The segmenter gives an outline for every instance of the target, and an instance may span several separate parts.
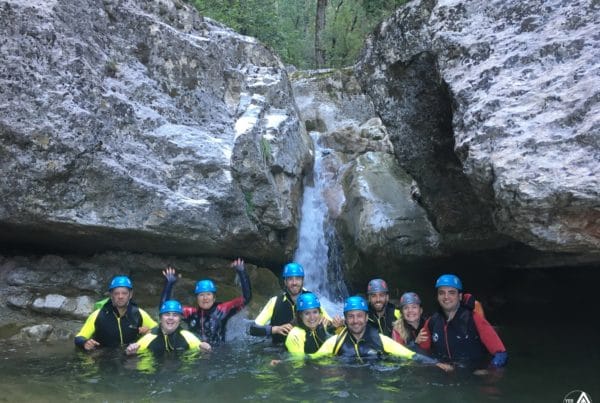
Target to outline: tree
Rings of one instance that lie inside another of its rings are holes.
[[[315,21],[315,64],[317,69],[325,67],[326,56],[326,52],[324,43],[322,38],[326,23],[327,0],[317,0],[316,16]]]
[[[407,0],[191,0],[201,13],[222,23],[243,34],[255,37],[272,48],[277,52],[285,63],[292,64],[301,69],[346,66],[354,63],[366,37],[376,25]]]

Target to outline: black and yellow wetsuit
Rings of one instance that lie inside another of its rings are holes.
[[[320,323],[315,330],[311,330],[303,324],[298,324],[289,333],[285,340],[286,349],[293,355],[302,355],[315,353],[324,343],[329,338],[335,333],[335,329],[327,329]]]
[[[295,319],[295,303],[287,291],[282,294],[271,298],[256,318],[250,329],[250,334],[254,336],[272,336],[273,343],[281,343],[285,341],[285,336],[278,334],[272,334],[272,327],[290,323]],[[309,292],[305,289],[302,289],[301,294]]]
[[[139,327],[144,326],[150,328],[154,328],[157,324],[145,311],[141,309],[132,301],[129,302],[126,312],[123,316],[119,316],[118,310],[113,306],[110,298],[101,308],[94,311],[87,319],[82,328],[76,336],[74,340],[76,345],[82,347],[88,339],[94,339],[104,347],[116,347],[126,345],[136,341],[139,336]]]
[[[368,326],[372,327],[378,331],[378,332],[387,336],[392,336],[393,324],[397,319],[401,318],[401,314],[400,310],[396,308],[394,304],[388,302],[384,309],[382,316],[379,316],[371,306],[369,306],[368,319]]]
[[[137,342],[140,346],[137,352],[142,352],[148,350],[157,353],[173,351],[199,350],[201,341],[192,333],[179,327],[172,333],[167,335],[162,332],[160,326],[157,326],[144,336]]]
[[[345,329],[337,336],[329,338],[316,353],[309,355],[313,358],[317,358],[325,356],[339,356],[349,358],[356,358],[362,361],[365,358],[380,358],[385,355],[390,355],[413,360],[429,364],[433,364],[438,361],[428,357],[414,352],[396,342],[391,338],[379,333],[372,327],[366,326],[363,336],[358,340]]]

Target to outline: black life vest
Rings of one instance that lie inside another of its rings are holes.
[[[436,312],[430,319],[428,327],[430,332],[432,352],[433,356],[443,361],[450,361],[454,362],[467,361],[473,362],[482,360],[487,357],[487,351],[481,340],[473,319],[473,312],[461,305],[452,319],[448,323],[443,312]]]
[[[189,349],[189,345],[186,339],[181,333],[182,328],[178,327],[174,332],[168,335],[164,334],[159,326],[156,326],[150,333],[157,336],[149,343],[147,348],[154,353],[162,353],[172,351],[184,351]]]
[[[334,355],[349,358],[380,358],[384,353],[383,345],[379,333],[374,327],[366,326],[365,332],[362,338],[357,341],[345,328],[338,336],[334,348]]]
[[[397,319],[395,314],[396,308],[394,304],[388,302],[384,309],[384,313],[380,318],[377,314],[371,307],[369,307],[368,318],[368,326],[372,327],[378,331],[378,332],[390,337],[391,337],[393,328],[393,322]]]
[[[124,315],[120,318],[117,310],[113,307],[112,303],[109,299],[100,310],[94,323],[95,330],[93,338],[103,346],[108,347],[117,347],[135,342],[139,336],[139,329],[142,325],[143,319],[136,304],[131,300]]]

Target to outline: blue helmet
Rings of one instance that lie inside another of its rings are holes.
[[[400,308],[401,308],[406,305],[410,304],[414,304],[421,305],[421,301],[419,297],[416,293],[412,292],[407,292],[402,295],[400,299]]]
[[[284,266],[283,274],[283,278],[292,277],[304,277],[304,272],[303,268],[300,264],[293,262],[289,263]]]
[[[183,315],[183,311],[181,303],[175,300],[166,300],[161,306],[159,312],[160,315],[171,312],[177,313],[181,315]]]
[[[121,287],[125,287],[131,289],[133,288],[131,280],[127,276],[119,275],[120,276],[115,276],[111,281],[109,287],[109,291],[113,290],[115,288]]]
[[[217,289],[213,281],[212,281],[208,279],[197,281],[195,289],[195,294],[197,294],[205,292],[209,292],[216,293]]]
[[[437,279],[435,286],[436,289],[440,287],[445,286],[452,287],[458,289],[460,292],[462,289],[462,283],[460,279],[455,275],[451,274],[444,274]]]
[[[296,308],[298,312],[310,309],[319,308],[321,307],[320,301],[316,295],[312,293],[304,293],[299,295],[296,302]]]
[[[368,284],[367,290],[367,294],[370,294],[382,292],[389,292],[389,290],[387,284],[384,280],[380,279],[372,279]]]
[[[366,301],[363,297],[357,296],[352,296],[348,298],[347,298],[344,305],[344,313],[354,310],[361,310],[367,312],[368,312],[368,306]]]

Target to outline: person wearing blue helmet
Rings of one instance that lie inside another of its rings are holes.
[[[479,367],[485,364],[494,367],[501,367],[506,365],[508,357],[505,347],[497,333],[481,313],[469,305],[462,303],[463,297],[463,286],[461,280],[454,274],[444,274],[437,279],[435,286],[437,290],[437,298],[440,309],[429,318],[424,325],[431,337],[419,345],[427,351],[431,351],[433,356],[445,362],[455,362],[463,365]],[[488,360],[491,355],[491,362]]]
[[[399,305],[402,315],[402,317],[393,323],[394,326],[392,334],[392,338],[397,342],[408,347],[410,349],[419,353],[423,352],[418,343],[427,341],[429,337],[427,331],[424,327],[425,319],[423,316],[423,310],[420,297],[415,292],[406,292],[401,296]]]
[[[131,355],[139,352],[148,351],[155,353],[161,353],[174,351],[197,350],[210,351],[211,347],[208,343],[200,341],[192,332],[185,330],[181,327],[181,323],[183,314],[183,308],[180,302],[175,300],[168,300],[162,303],[159,311],[160,319],[160,323],[147,334],[137,341],[128,345],[126,349],[126,354]]]
[[[409,359],[428,364],[433,364],[446,371],[454,369],[451,365],[441,363],[437,360],[412,351],[385,335],[378,332],[376,328],[367,325],[368,319],[368,305],[366,300],[359,296],[353,296],[346,299],[344,306],[344,317],[346,325],[345,329],[336,336],[328,339],[319,349],[316,353],[309,355],[313,358],[319,358],[325,356],[338,356],[346,358],[356,359],[362,362],[366,359],[379,359],[386,355]]]
[[[292,329],[296,311],[295,312],[296,303],[298,296],[309,291],[303,288],[304,278],[304,270],[302,266],[294,261],[285,265],[282,276],[285,288],[281,294],[271,298],[255,319],[254,323],[250,326],[249,333],[254,336],[271,336],[273,343],[279,344],[284,342],[288,334]],[[324,312],[325,318],[330,321],[330,317]]]
[[[310,292],[299,295],[296,301],[296,308],[297,314],[296,323],[287,336],[285,341],[285,345],[288,352],[294,356],[303,356],[307,354],[315,353],[327,339],[335,333],[335,327],[331,325],[327,326],[324,322],[324,317],[320,302],[317,296]]]
[[[75,345],[89,351],[101,347],[115,347],[124,346],[137,340],[141,335],[145,334],[152,328],[156,326],[156,322],[143,310],[132,301],[133,293],[133,286],[131,281],[127,276],[119,275],[112,279],[109,286],[110,297],[87,318],[82,328],[75,337],[74,341]]]
[[[197,306],[183,306],[183,319],[193,333],[203,341],[207,342],[214,346],[220,344],[225,340],[226,326],[230,318],[244,308],[250,301],[252,297],[252,291],[249,277],[242,259],[238,258],[231,263],[231,267],[236,271],[240,280],[243,295],[228,301],[218,302],[216,298],[217,287],[212,280],[204,279],[197,282],[195,288]],[[169,267],[163,271],[165,283],[161,297],[161,304],[171,298],[172,288],[177,280],[176,269]]]
[[[373,279],[368,283],[367,292],[369,305],[368,320],[368,325],[373,327],[378,330],[378,332],[388,336],[392,336],[393,322],[401,318],[400,310],[396,308],[396,306],[389,301],[389,291],[387,283],[382,279]]]

